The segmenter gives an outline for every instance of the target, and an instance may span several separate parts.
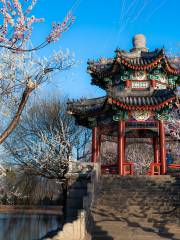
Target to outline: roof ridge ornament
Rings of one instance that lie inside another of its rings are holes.
[[[132,41],[133,45],[133,49],[129,50],[132,52],[139,52],[143,51],[144,52],[148,52],[148,48],[146,46],[146,39],[145,35],[141,34],[137,34],[133,37]]]

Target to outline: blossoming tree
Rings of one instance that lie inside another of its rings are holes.
[[[4,144],[7,154],[7,163],[10,161],[19,168],[19,171],[32,171],[34,175],[40,176],[49,179],[55,179],[58,181],[64,179],[69,167],[69,160],[74,159],[81,160],[89,157],[90,153],[89,150],[90,131],[82,127],[78,127],[72,117],[67,114],[66,109],[66,99],[52,96],[54,97],[43,98],[39,98],[38,102],[35,101],[32,105],[26,107],[27,110],[23,113],[23,117],[20,123],[10,137]]]
[[[34,52],[39,49],[44,47],[60,38],[63,32],[67,31],[74,19],[71,13],[69,12],[62,23],[53,23],[52,30],[43,42],[31,49],[27,48],[28,43],[31,37],[34,23],[41,22],[44,20],[36,17],[30,14],[38,0],[0,0],[0,5],[1,7],[0,12],[2,21],[0,23],[0,99],[0,112],[1,122],[0,127],[1,131],[0,136],[0,143],[2,143],[11,133],[17,125],[23,110],[31,93],[43,83],[48,81],[52,77],[52,73],[68,69],[74,64],[74,61],[68,52],[64,53],[60,51],[56,53],[49,59],[36,57]]]
[[[171,112],[170,117],[171,115],[171,120],[166,122],[165,126],[166,130],[166,133],[171,136],[172,136],[172,138],[179,140],[180,140],[180,110],[179,108]]]

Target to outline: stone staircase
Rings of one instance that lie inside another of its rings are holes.
[[[123,177],[112,175],[103,175],[97,187],[93,206],[91,209],[91,214],[88,226],[88,233],[92,236],[92,240],[158,240],[163,239],[180,240],[180,178],[177,178],[168,176],[127,176]]]

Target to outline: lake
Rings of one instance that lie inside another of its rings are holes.
[[[19,213],[21,214],[15,213],[0,213],[0,240],[38,240],[42,238],[42,237],[46,235],[46,233],[52,230],[56,230],[59,226],[61,222],[61,217],[60,215],[50,214],[25,214]]]

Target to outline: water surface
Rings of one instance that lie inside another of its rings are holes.
[[[46,233],[50,231],[55,230],[59,227],[61,222],[61,218],[60,215],[44,214],[30,214],[4,213],[0,213],[0,240],[38,240],[42,238]]]

